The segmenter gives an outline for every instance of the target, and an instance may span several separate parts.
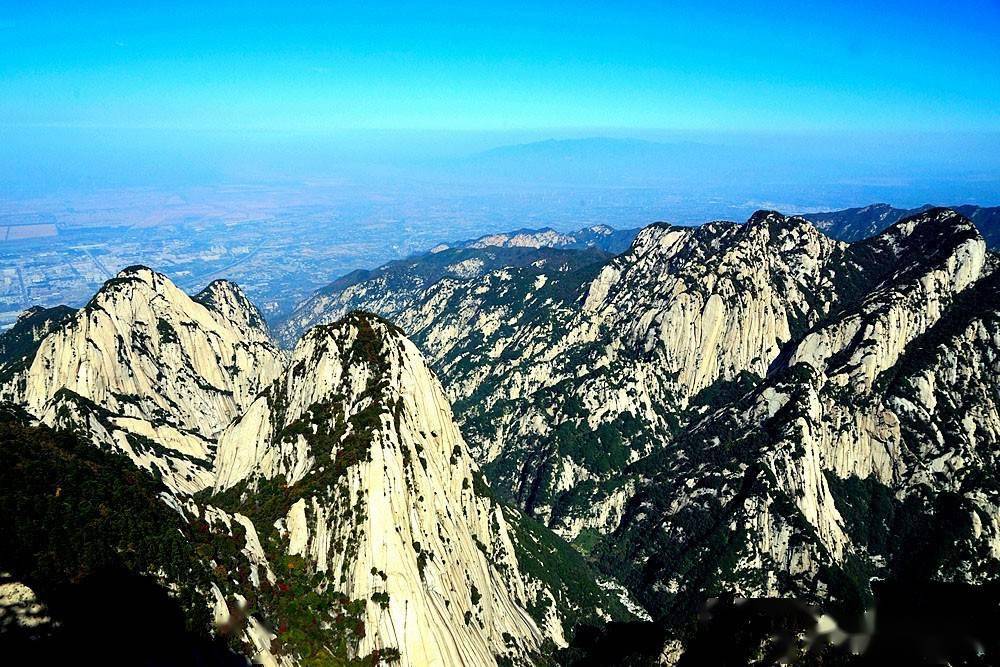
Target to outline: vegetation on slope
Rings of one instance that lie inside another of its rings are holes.
[[[207,596],[211,573],[196,553],[196,539],[187,523],[159,497],[166,490],[122,456],[99,450],[73,434],[27,424],[26,414],[6,406],[0,414],[0,529],[0,570],[33,589],[59,626],[49,626],[37,642],[17,647],[17,637],[4,637],[18,649],[30,648],[37,663],[71,657],[82,646],[100,641],[102,656],[112,663],[127,656],[138,664],[149,662],[239,661],[224,645],[212,640]]]

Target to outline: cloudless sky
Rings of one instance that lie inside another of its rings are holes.
[[[325,3],[292,7],[290,3],[58,2],[0,1],[0,133],[17,128],[76,127],[212,130],[330,131],[364,128],[464,130],[588,127],[767,132],[862,131],[1000,132],[1000,0],[840,2],[533,2]]]

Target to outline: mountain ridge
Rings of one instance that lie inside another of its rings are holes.
[[[801,216],[814,223],[822,230],[835,238],[847,241],[856,241],[873,236],[900,220],[938,207],[928,204],[912,209],[900,209],[884,203],[877,203],[862,207],[817,213],[806,213]],[[945,207],[951,209],[973,221],[977,226],[991,249],[1000,249],[1000,207],[984,207],[970,204]]]
[[[628,627],[643,629],[641,659],[681,665],[704,649],[702,620],[716,598],[788,599],[825,610],[839,636],[875,602],[874,578],[903,588],[945,582],[976,588],[1000,577],[1000,513],[995,446],[1000,440],[1000,263],[974,222],[954,209],[929,207],[890,223],[876,235],[852,242],[834,239],[805,217],[758,210],[743,224],[719,221],[691,228],[656,222],[638,231],[627,250],[616,255],[597,247],[553,248],[559,233],[508,234],[436,251],[339,282],[308,312],[312,325],[289,353],[278,350],[257,310],[234,285],[214,283],[192,299],[150,269],[131,267],[106,285],[83,310],[31,311],[21,327],[0,337],[0,362],[14,369],[2,390],[57,432],[76,431],[90,447],[123,456],[163,489],[158,500],[191,528],[203,577],[187,590],[239,652],[267,664],[292,664],[329,653],[345,661],[465,664],[587,663]],[[775,650],[772,633],[742,629],[738,645],[750,655]],[[449,268],[472,257],[484,260],[474,271]],[[175,371],[153,374],[154,359]]]
[[[185,526],[202,576],[178,582],[174,571],[131,571],[157,585],[184,591],[188,611],[209,611],[216,629],[243,655],[268,665],[288,665],[330,654],[354,664],[480,664],[533,662],[566,643],[577,622],[635,618],[617,592],[604,590],[587,564],[554,536],[494,499],[468,455],[440,386],[414,347],[395,326],[373,315],[354,311],[335,323],[313,328],[291,355],[277,351],[258,312],[235,285],[217,281],[193,298],[181,293],[165,276],[145,267],[130,267],[102,287],[86,307],[46,327],[22,380],[7,392],[56,433],[78,433],[84,446],[119,457],[160,489],[157,502]],[[548,542],[546,559],[566,569],[521,571],[520,562],[538,563],[540,538]],[[18,330],[0,339],[17,343],[25,334]],[[23,345],[3,345],[18,359]],[[146,372],[145,368],[172,368],[173,373]]]

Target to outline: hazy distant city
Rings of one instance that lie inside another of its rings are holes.
[[[67,199],[48,197],[7,206],[0,216],[0,326],[7,327],[31,304],[81,306],[103,282],[128,265],[143,264],[158,268],[191,293],[220,276],[238,282],[271,320],[281,316],[316,289],[352,269],[370,267],[429,248],[443,241],[467,239],[491,232],[527,227],[550,227],[568,231],[599,222],[620,228],[641,226],[670,212],[674,221],[691,222],[731,211],[727,217],[739,218],[756,207],[751,203],[734,206],[681,204],[654,190],[569,189],[552,192],[489,193],[433,192],[418,195],[391,191],[367,192],[345,187],[315,185],[299,189],[265,186],[194,188],[185,190],[123,189]]]

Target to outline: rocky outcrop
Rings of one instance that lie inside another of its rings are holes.
[[[293,665],[319,658],[425,665],[529,664],[565,644],[576,622],[634,618],[636,605],[618,588],[597,577],[579,555],[540,525],[497,502],[469,455],[443,391],[414,345],[396,327],[371,315],[353,314],[337,323],[312,329],[288,359],[271,342],[259,313],[235,286],[218,280],[192,299],[153,270],[134,266],[107,283],[84,309],[20,329],[2,340],[23,369],[22,384],[10,384],[9,393],[45,424],[80,436],[117,471],[134,481],[143,469],[144,502],[158,488],[153,511],[169,511],[172,521],[147,544],[140,576],[151,576],[183,596],[191,614],[210,613],[217,633],[227,635],[242,653],[266,665]],[[158,554],[158,541],[173,542],[182,537],[185,563],[174,563],[176,545]],[[190,569],[192,580],[186,580],[178,567]]]
[[[220,279],[214,281],[192,298],[217,315],[219,319],[234,328],[243,332],[246,340],[261,344],[270,345],[272,342],[265,319],[259,309],[252,303],[235,283]]]
[[[37,306],[27,310],[20,315],[14,325],[0,336],[0,400],[11,402],[18,402],[26,390],[27,373],[43,338],[69,320],[76,311],[65,306],[46,308]]]
[[[216,494],[266,503],[276,480],[285,491],[274,519],[251,515],[265,536],[264,541],[288,556],[301,557],[304,567],[322,577],[327,587],[351,599],[369,601],[362,618],[366,631],[357,648],[361,656],[394,647],[404,665],[493,664],[500,655],[520,663],[539,650],[544,640],[562,644],[565,630],[555,609],[534,619],[527,610],[552,595],[520,570],[513,532],[501,507],[479,490],[478,472],[453,421],[445,395],[414,345],[393,326],[372,316],[353,314],[338,323],[312,329],[295,348],[287,371],[221,437],[216,467]]]
[[[162,275],[142,266],[123,270],[116,278],[108,282],[71,321],[44,339],[31,366],[24,401],[31,409],[39,413],[60,388],[72,390],[112,411],[152,420],[162,418],[176,421],[178,426],[210,435],[220,432],[273,378],[282,366],[281,354],[255,329],[246,327],[247,316],[231,318],[232,310],[214,311],[187,296]]]
[[[270,342],[259,313],[234,285],[217,280],[194,301],[164,276],[144,267],[130,267],[105,284],[84,308],[72,314],[63,314],[40,340],[30,362],[5,384],[4,394],[47,423],[83,427],[102,443],[125,452],[142,467],[158,470],[177,491],[194,492],[208,484],[216,437],[278,373],[283,365],[283,354]]]
[[[691,612],[707,597],[727,591],[743,597],[796,597],[857,608],[870,599],[869,577],[985,583],[996,573],[997,497],[992,489],[1000,403],[996,371],[998,352],[995,323],[1000,315],[996,273],[984,273],[985,243],[968,220],[948,210],[932,210],[903,221],[867,244],[882,259],[864,296],[835,309],[785,350],[772,365],[768,376],[733,401],[717,407],[679,433],[670,449],[656,453],[631,468],[637,487],[617,531],[599,547],[609,566],[633,563],[625,578],[643,593],[643,601],[662,614]]]

